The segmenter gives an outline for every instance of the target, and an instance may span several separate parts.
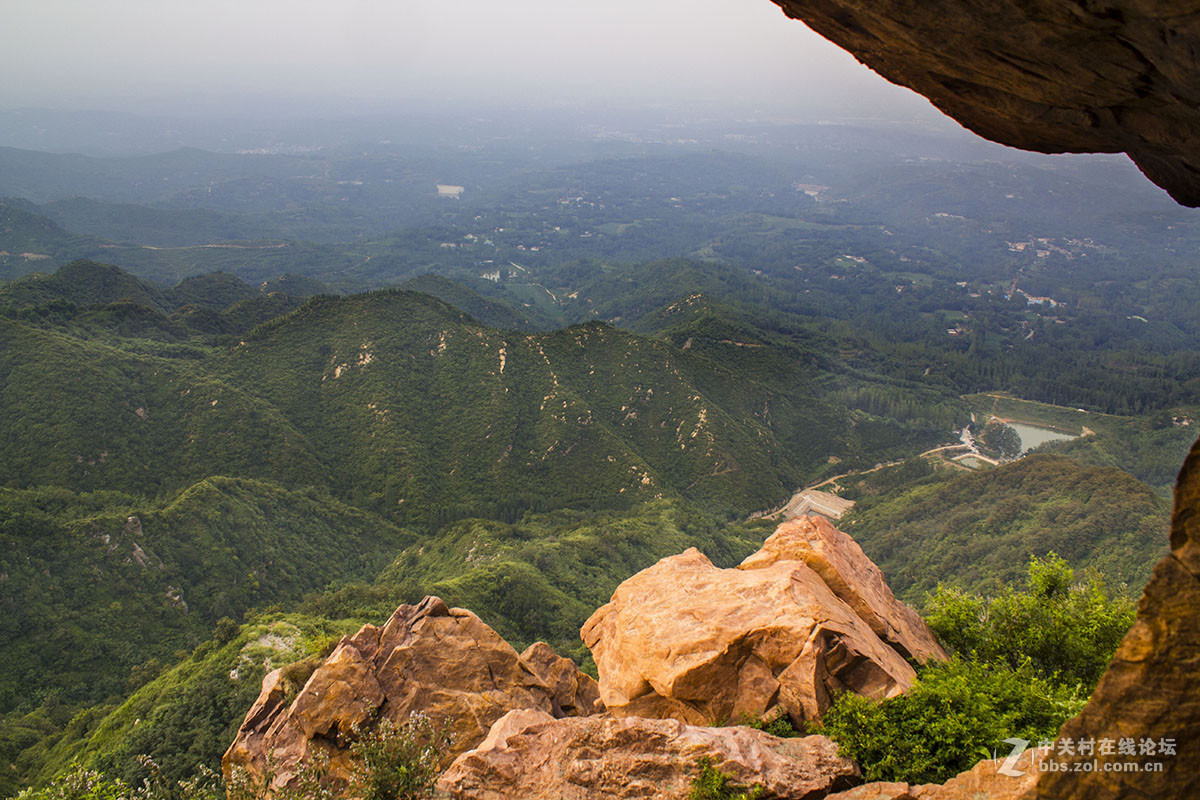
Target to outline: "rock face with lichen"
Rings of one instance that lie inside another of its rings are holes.
[[[602,700],[617,715],[676,719],[696,726],[785,714],[797,725],[819,718],[837,691],[850,690],[871,698],[892,697],[908,688],[916,674],[906,658],[921,661],[946,657],[920,616],[894,598],[879,572],[854,541],[821,518],[803,518],[782,524],[762,548],[735,569],[719,569],[695,548],[663,560],[619,585],[611,600],[586,622],[581,633],[597,664]]]
[[[1110,2],[1071,2],[1044,0],[1010,3],[969,0],[928,0],[918,3],[895,0],[773,0],[791,17],[799,19],[891,81],[916,90],[969,129],[1002,144],[1043,152],[1127,152],[1149,178],[1185,205],[1200,205],[1200,5],[1162,0],[1114,0]]]
[[[715,728],[691,726],[677,721],[605,715],[556,719],[545,713],[516,711],[496,723],[484,744],[458,758],[438,781],[438,796],[458,800],[574,800],[651,798],[677,800],[687,798],[701,758],[707,758],[737,784],[762,786],[766,797],[787,800],[817,798],[852,784],[859,774],[854,762],[838,756],[836,745],[822,735],[783,740],[746,727]]]
[[[294,699],[288,700],[280,669],[265,676],[261,692],[222,761],[227,775],[236,767],[259,779],[271,771],[273,789],[291,785],[301,764],[321,750],[329,756],[331,776],[344,780],[351,770],[344,736],[378,715],[402,723],[418,712],[447,727],[452,742],[451,754],[468,750],[483,740],[493,723],[513,709],[533,709],[555,717],[599,711],[597,683],[544,645],[533,645],[522,656],[470,611],[448,608],[438,597],[426,597],[420,604],[400,606],[382,628],[368,625],[341,641],[326,661],[315,670]]]

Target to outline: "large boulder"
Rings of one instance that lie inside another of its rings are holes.
[[[922,663],[931,659],[946,659],[946,653],[917,612],[895,598],[881,571],[866,555],[856,541],[822,517],[802,517],[782,523],[760,549],[742,562],[740,569],[756,569],[783,561],[802,562],[814,570],[839,599],[845,602],[879,637],[906,657]]]
[[[291,785],[301,764],[321,750],[329,756],[332,776],[345,780],[351,767],[347,756],[346,734],[380,716],[402,723],[418,711],[449,731],[452,754],[468,750],[484,739],[493,723],[513,709],[535,709],[554,717],[599,711],[597,683],[544,645],[534,645],[522,656],[470,611],[449,608],[439,598],[427,597],[420,604],[400,606],[382,628],[368,625],[343,640],[289,701],[280,669],[265,676],[261,692],[222,761],[227,775],[241,767],[257,780],[270,773],[273,789]]]
[[[480,747],[460,756],[439,779],[437,796],[457,800],[579,800],[639,798],[685,800],[703,757],[739,784],[760,784],[768,797],[789,800],[824,797],[828,792],[850,785],[859,773],[853,762],[838,756],[836,745],[822,735],[785,740],[745,727],[717,728],[690,726],[677,721],[606,715],[555,719],[544,713],[516,711],[500,720]]]
[[[619,585],[611,600],[587,621],[580,632],[599,669],[601,698],[611,712],[622,715],[677,719],[692,724],[711,725],[756,716],[787,714],[796,725],[819,718],[836,692],[849,690],[874,698],[891,697],[907,689],[916,674],[906,658],[945,658],[945,654],[919,616],[893,598],[879,572],[853,541],[823,521],[797,520],[783,524],[765,546],[736,569],[719,569],[695,548],[662,560]]]

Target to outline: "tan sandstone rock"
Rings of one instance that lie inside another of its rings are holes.
[[[836,528],[826,518],[805,516],[781,524],[759,551],[749,557],[740,565],[740,569],[756,569],[782,561],[801,561],[813,569],[838,597],[850,606],[879,637],[906,657],[921,662],[946,659],[947,655],[917,612],[895,598],[880,569],[868,558],[854,539]]]
[[[825,800],[914,800],[910,785],[902,782],[871,782],[849,790],[829,795]]]
[[[551,689],[554,702],[559,705],[555,716],[584,716],[603,711],[604,707],[600,699],[598,683],[588,675],[580,671],[573,661],[556,653],[549,645],[543,642],[538,642],[529,646],[520,656],[520,661]]]
[[[1003,760],[984,760],[942,785],[923,785],[912,787],[913,800],[1021,800],[1029,795],[1038,780],[1042,753],[1036,749],[1025,750],[1009,769],[1023,774],[1016,776],[1001,773],[1000,768],[1005,765]]]
[[[850,690],[876,699],[904,692],[916,674],[904,657],[910,653],[939,659],[945,655],[922,620],[892,597],[879,572],[850,538],[823,523],[786,522],[762,550],[746,560],[739,569],[719,569],[695,548],[663,560],[619,585],[611,600],[587,621],[580,633],[598,665],[602,702],[615,714],[676,719],[696,725],[736,721],[743,717],[786,713],[796,724],[819,718],[835,691]]]
[[[534,645],[522,656],[470,611],[448,608],[439,598],[427,597],[417,606],[401,606],[381,629],[369,624],[340,642],[332,654],[314,671],[292,702],[286,704],[280,669],[264,678],[263,689],[222,761],[227,775],[237,766],[260,778],[267,773],[270,752],[274,789],[292,783],[300,763],[320,749],[330,756],[331,775],[342,780],[349,774],[344,735],[379,714],[400,724],[419,711],[450,730],[453,754],[468,750],[484,739],[493,723],[513,709],[535,709],[553,716],[593,713],[598,695],[597,684],[544,645]]]
[[[701,757],[706,757],[739,784],[761,784],[769,797],[790,800],[822,797],[828,792],[847,785],[859,774],[853,762],[838,756],[836,745],[821,735],[783,740],[749,728],[718,728],[690,726],[677,721],[603,715],[555,719],[544,713],[516,711],[498,721],[482,746],[460,756],[439,780],[437,797],[464,800],[615,800],[638,798],[681,800],[687,797]]]
[[[1039,775],[1039,764],[1042,758],[1041,752],[1035,749],[1025,750],[1011,766],[1004,761],[986,759],[943,784],[910,785],[902,782],[873,782],[830,795],[825,800],[1023,800],[1031,793]],[[1002,767],[1021,775],[1000,773]]]

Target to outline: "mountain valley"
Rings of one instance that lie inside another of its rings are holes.
[[[1191,259],[1200,231],[1195,214],[1160,200],[1113,162],[1003,158],[981,143],[948,155],[944,138],[847,127],[841,140],[809,127],[789,151],[794,129],[764,126],[750,142],[700,127],[697,143],[537,141],[525,151],[473,130],[460,145],[339,144],[314,153],[240,154],[190,150],[116,158],[0,150],[0,424],[1,794],[53,784],[78,764],[136,787],[155,773],[170,786],[219,767],[265,677],[280,668],[289,702],[345,636],[432,596],[470,613],[518,651],[543,641],[592,678],[599,667],[579,630],[630,578],[694,547],[725,572],[761,549],[780,521],[764,518],[800,488],[820,485],[855,505],[837,524],[894,594],[938,627],[946,597],[1013,598],[1044,568],[1111,604],[1118,628],[1167,545],[1169,493],[1200,406],[1200,333],[1191,310],[1200,288]],[[1030,453],[981,451],[987,427],[1008,422],[1069,434]],[[950,666],[912,673],[935,688],[964,671],[990,688],[963,647]],[[1016,670],[995,680],[1045,680],[1053,697],[1092,690],[1048,669],[1034,677]],[[975,762],[966,757],[925,774],[939,783]],[[460,200],[436,196],[435,185],[464,183]]]

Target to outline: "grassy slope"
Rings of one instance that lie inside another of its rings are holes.
[[[62,703],[95,702],[125,693],[131,669],[152,658],[170,663],[178,649],[189,649],[210,636],[218,617],[240,618],[245,611],[275,603],[290,604],[335,582],[370,579],[415,537],[372,516],[344,505],[318,489],[290,492],[274,484],[244,479],[207,478],[163,502],[149,503],[112,492],[78,495],[62,489],[0,490],[0,610],[0,637],[5,643],[0,656],[0,710],[37,703],[53,692]]]
[[[1020,581],[1030,556],[1055,551],[1074,567],[1095,567],[1111,585],[1126,584],[1126,592],[1135,593],[1144,585],[1154,562],[1165,553],[1169,503],[1128,473],[1113,468],[1088,466],[1060,456],[1032,455],[1016,462],[980,472],[959,474],[940,472],[914,485],[906,485],[860,503],[842,525],[881,568],[894,592],[918,606],[939,581],[975,591],[994,592],[1003,584]]]

